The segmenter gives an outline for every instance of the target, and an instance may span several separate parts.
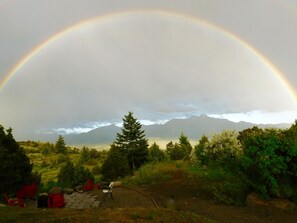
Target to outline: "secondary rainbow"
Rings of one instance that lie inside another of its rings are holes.
[[[57,33],[50,37],[34,48],[27,54],[16,63],[5,76],[0,85],[0,92],[13,76],[28,62],[36,55],[45,48],[49,45],[53,43],[64,36],[69,34],[79,29],[84,26],[99,22],[103,23],[108,21],[114,19],[131,15],[139,15],[146,14],[166,16],[181,19],[216,30],[224,34],[225,36],[230,38],[237,42],[246,48],[256,56],[275,76],[286,89],[293,100],[297,103],[297,96],[293,88],[288,81],[284,76],[270,61],[254,48],[246,42],[234,34],[224,29],[213,24],[203,20],[195,16],[183,14],[178,12],[171,11],[157,10],[156,9],[150,10],[140,10],[135,10],[121,11],[98,16],[82,21],[71,26]]]

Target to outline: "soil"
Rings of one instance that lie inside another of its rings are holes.
[[[199,183],[203,186],[204,182],[185,182],[183,177],[177,174],[170,180],[156,186],[148,187],[142,190],[153,198],[160,207],[165,207],[170,208],[169,203],[174,203],[173,208],[177,210],[186,211],[208,217],[218,222],[227,223],[267,223],[297,223],[297,209],[288,212],[268,205],[259,205],[251,207],[245,206],[237,207],[239,206],[232,206],[215,203],[210,194],[208,194],[203,190],[199,189]]]

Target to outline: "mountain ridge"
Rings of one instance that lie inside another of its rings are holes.
[[[291,126],[291,124],[284,123],[278,124],[257,124],[246,122],[233,122],[226,119],[216,118],[209,117],[205,115],[199,116],[193,116],[189,118],[185,119],[173,119],[163,124],[146,125],[142,125],[142,128],[145,132],[146,138],[173,139],[178,139],[182,131],[190,140],[194,140],[198,141],[202,135],[211,136],[211,134],[220,132],[224,130],[233,129],[239,131],[256,126],[260,128],[287,128]],[[117,133],[121,132],[121,128],[114,125],[111,125],[103,127],[97,128],[85,133],[64,135],[65,141],[67,145],[84,145],[107,144],[111,144],[115,140]]]

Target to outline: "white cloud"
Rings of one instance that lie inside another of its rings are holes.
[[[210,117],[227,119],[234,122],[238,122],[243,121],[252,123],[257,124],[270,124],[289,123],[293,123],[297,118],[297,111],[296,111],[273,112],[251,111],[253,112],[242,113],[222,114],[215,114],[207,115]]]

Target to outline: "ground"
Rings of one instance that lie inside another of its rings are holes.
[[[192,184],[188,181],[184,181],[183,177],[177,175],[171,179],[157,185],[152,185],[148,187],[139,187],[129,188],[122,186],[113,188],[113,199],[109,195],[99,208],[93,204],[99,205],[102,200],[103,196],[102,190],[98,190],[72,195],[72,202],[85,206],[66,206],[62,215],[58,214],[60,210],[44,210],[51,214],[52,219],[56,215],[56,219],[60,219],[69,214],[68,219],[60,222],[80,222],[80,215],[96,216],[100,217],[102,221],[113,222],[171,222],[167,219],[173,218],[175,222],[184,222],[186,218],[188,222],[198,222],[247,223],[297,223],[297,210],[288,212],[282,210],[271,206],[261,205],[251,207],[245,206],[238,207],[218,204],[213,201],[205,191],[194,188]],[[33,201],[27,203],[27,209],[36,207],[36,203]],[[195,213],[194,217],[190,217],[186,213]],[[35,216],[34,212],[29,212],[25,215],[30,215]],[[18,222],[15,218],[12,222]],[[55,219],[49,222],[56,222]]]

